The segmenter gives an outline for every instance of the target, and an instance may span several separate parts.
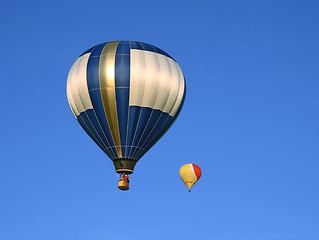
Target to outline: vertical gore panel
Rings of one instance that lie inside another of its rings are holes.
[[[156,52],[154,48],[150,45],[145,43],[140,43],[145,51]]]
[[[161,71],[159,62],[158,55],[150,52],[144,52],[145,60],[146,60],[145,71],[145,83],[143,91],[144,95],[143,98],[142,107],[148,107],[154,109],[155,104],[159,90],[160,82],[160,71]]]
[[[83,120],[80,114],[77,119],[77,120],[81,126],[90,137],[101,149],[102,150],[110,157],[110,154],[106,151],[105,151],[106,149],[104,145],[102,145],[100,141],[99,142],[95,134],[91,131],[90,127],[86,125],[86,124]]]
[[[130,106],[129,109],[129,113],[128,132],[127,140],[128,152],[127,157],[131,157],[128,155],[131,151],[132,152],[133,139],[135,134],[138,121],[140,115],[141,107],[135,106]]]
[[[157,97],[154,105],[154,109],[159,109],[157,110],[163,111],[166,105],[170,95],[173,83],[176,82],[172,78],[172,72],[171,68],[170,63],[169,61],[173,61],[172,60],[165,56],[158,54],[156,54],[157,58],[159,62],[159,74],[160,84],[159,82]]]
[[[103,45],[107,44],[107,42],[103,43],[102,43],[92,47],[80,55],[80,57],[83,55],[87,54],[85,53],[90,53],[96,48],[100,46],[105,46]]]
[[[127,157],[128,152],[126,144],[128,124],[129,101],[130,85],[130,43],[126,41],[122,41],[124,42],[119,42],[116,52],[115,61],[115,85],[116,93],[117,113],[119,128],[120,137],[121,145],[123,149],[122,150],[123,157]]]
[[[107,139],[106,138],[105,133],[104,135],[103,130],[96,116],[95,112],[91,109],[86,111],[87,116],[95,130],[98,134],[102,140],[107,149],[111,152],[112,156],[112,158],[110,159],[116,158],[116,150],[114,146],[109,144]]]
[[[162,113],[166,115],[166,119],[165,120],[157,132],[147,141],[143,147],[143,150],[145,154],[159,139],[163,136],[173,123],[174,121],[173,117],[170,116],[166,113]],[[141,156],[135,156],[133,157],[139,158],[143,155],[139,155]]]
[[[103,49],[100,59],[100,65],[99,69],[100,77],[100,83],[101,93],[103,104],[104,109],[106,117],[112,136],[117,152],[119,158],[123,157],[122,156],[122,152],[119,131],[118,119],[117,108],[116,96],[115,83],[115,55],[118,42],[109,42]]]
[[[179,88],[176,100],[173,107],[170,111],[169,113],[171,116],[175,116],[178,111],[181,107],[182,105],[183,99],[185,96],[185,80],[182,72],[179,66],[176,63],[177,71],[178,69],[179,81]]]
[[[159,110],[153,110],[146,126],[144,130],[142,135],[141,136],[137,145],[137,147],[142,148],[144,144],[146,139],[152,131],[158,121],[160,117],[162,112]]]
[[[88,117],[89,116],[85,113],[87,112],[82,112],[78,117],[77,119],[81,126],[97,145],[106,153],[108,157],[112,158],[113,156],[109,148],[108,150],[107,147],[104,143],[98,132],[95,130],[94,126]],[[93,110],[89,110],[87,111],[91,111]]]
[[[80,117],[82,123],[86,125],[89,130],[95,137],[96,141],[98,141],[106,150],[107,146],[105,143],[105,142],[101,136],[100,138],[100,132],[96,129],[94,125],[94,121],[93,121],[89,118],[92,117],[92,115],[87,115],[88,111],[92,111],[90,112],[94,111],[92,109],[90,110],[85,111],[87,112],[83,112],[79,115],[79,119]],[[94,114],[93,115],[93,117],[95,117]]]
[[[191,164],[193,168],[194,173],[197,179],[198,180],[201,176],[201,170],[197,165],[193,164]]]
[[[149,134],[146,138],[141,144],[141,149],[138,151],[140,152],[135,154],[137,157],[138,158],[141,153],[142,155],[142,150],[143,148],[144,153],[143,154],[145,153],[145,149],[146,149],[149,143],[153,138],[159,130],[168,117],[168,114],[163,112],[162,112],[159,117],[158,120],[153,127]]]
[[[103,49],[105,45],[97,45],[91,53],[90,57],[89,58],[87,69],[87,82],[89,91],[100,89],[99,76],[99,68],[100,56]]]
[[[146,81],[146,60],[145,53],[144,51],[132,49],[130,53],[130,96],[129,105],[132,106],[142,106],[144,96],[144,92]]]
[[[131,49],[138,49],[143,50],[143,47],[141,43],[139,42],[131,41]]]
[[[138,143],[145,128],[147,124],[151,114],[153,110],[153,109],[144,107],[146,108],[142,108],[140,114],[136,129],[133,139],[133,146],[137,146]],[[134,156],[134,152],[131,151],[130,154],[130,156]]]
[[[171,82],[169,95],[166,103],[164,108],[163,109],[164,112],[170,113],[172,110],[175,104],[178,97],[179,89],[180,89],[181,81],[185,81],[184,80],[180,78],[180,75],[177,67],[177,63],[170,59],[168,61],[170,66],[171,74]]]
[[[103,134],[104,134],[107,140],[107,144],[109,148],[115,145],[113,141],[106,117],[100,89],[100,81],[99,70],[100,56],[103,49],[104,45],[98,45],[92,52],[89,59],[88,63],[87,72],[87,79],[89,92],[94,111],[96,115],[99,124],[103,130]],[[117,154],[115,151],[115,156],[117,159]]]

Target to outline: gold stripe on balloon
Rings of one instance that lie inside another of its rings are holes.
[[[111,133],[117,152],[119,158],[122,158],[122,153],[120,139],[119,129],[118,122],[116,101],[115,86],[115,59],[116,51],[119,41],[111,42],[106,44],[102,51],[100,58],[99,70],[100,82],[100,87],[102,99],[103,104],[107,120]]]

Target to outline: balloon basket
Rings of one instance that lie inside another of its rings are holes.
[[[119,180],[118,187],[119,189],[125,191],[125,190],[129,190],[129,182],[123,180]]]

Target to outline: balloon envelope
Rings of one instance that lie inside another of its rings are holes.
[[[183,105],[186,89],[183,73],[175,60],[162,50],[152,45],[133,41],[115,41],[97,45],[84,52],[73,65],[69,73],[67,83],[67,96],[70,107],[75,117],[86,132],[114,163],[117,173],[132,174],[136,163],[165,133],[177,118]]]
[[[183,181],[187,186],[189,189],[198,181],[201,176],[201,170],[197,165],[193,164],[186,164],[181,167],[179,172],[180,176]]]

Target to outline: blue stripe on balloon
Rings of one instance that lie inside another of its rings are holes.
[[[108,141],[106,143],[108,147],[114,147],[114,143],[112,137],[107,121],[102,100],[100,89],[99,72],[99,67],[100,55],[103,49],[104,45],[98,45],[92,52],[88,61],[87,74],[87,80],[90,98],[91,98],[92,105],[98,120],[99,124],[103,130],[103,132],[105,136]],[[115,157],[118,157],[116,150],[115,152]]]
[[[140,42],[132,41],[131,41],[130,45],[131,43],[131,49],[135,49],[144,50],[144,49],[141,43]]]
[[[159,130],[163,124],[169,116],[167,113],[163,112],[162,112],[158,118],[158,120],[155,124],[154,128],[150,131],[148,136],[146,138],[141,144],[141,147],[144,149],[149,141],[152,140],[152,139],[156,134]]]
[[[137,146],[138,147],[142,148],[143,145],[145,145],[145,141],[148,137],[152,131],[155,126],[156,128],[157,123],[160,118],[162,114],[162,111],[158,110],[153,110],[151,114],[149,120],[148,118],[147,124],[145,127],[143,132],[139,139]],[[138,153],[136,152],[131,156],[134,156]],[[166,115],[168,115],[167,113]]]
[[[142,46],[145,51],[155,52],[155,49],[150,45],[145,43],[141,43]]]
[[[148,51],[160,54],[168,57],[175,61],[171,56],[161,49],[152,45],[145,43],[133,41],[130,42],[131,46],[131,49],[137,49],[141,50]]]
[[[97,121],[92,109],[91,109],[84,112],[83,112],[78,116],[87,127],[90,131],[95,137],[98,142],[106,149],[107,147],[105,143],[106,142],[105,138],[101,137],[103,134],[97,126],[95,126],[97,123]],[[89,112],[90,110],[90,114]]]
[[[134,146],[136,147],[143,132],[146,126],[151,114],[153,109],[147,107],[143,107],[140,112],[140,113],[138,121],[135,132],[133,138],[132,146]],[[129,155],[130,157],[133,156],[134,152],[132,151],[130,151]]]
[[[95,46],[82,53],[79,57],[80,57],[88,53],[92,53],[90,52],[97,46]]]
[[[106,138],[105,134],[104,134],[102,129],[94,112],[93,109],[89,109],[85,112],[86,114],[87,115],[83,115],[83,120],[88,123],[89,122],[93,129],[97,136],[99,136],[100,141],[102,142],[111,154],[113,159],[114,157],[115,159],[115,155],[114,153],[116,152],[115,148],[112,149],[108,143],[108,141]]]
[[[170,58],[175,61],[171,56],[161,49],[157,47],[153,46],[153,47],[156,51],[158,53]]]
[[[133,138],[135,133],[138,121],[140,115],[141,107],[135,106],[130,106],[129,109],[128,129],[128,133],[126,145],[128,146],[127,158],[129,156],[128,153],[133,152],[132,146],[133,142]]]
[[[122,54],[129,55],[130,53],[130,42],[128,41],[120,41],[118,44],[118,45],[117,49],[116,54]]]
[[[130,86],[130,55],[126,55],[116,54],[115,59],[115,87],[117,88],[122,87],[129,88]]]
[[[139,151],[139,153],[134,155],[133,157],[139,159],[158,141],[166,132],[174,122],[174,118],[166,113],[165,112],[166,117],[165,120],[160,127],[156,133],[153,133],[152,137],[146,142],[144,144],[142,147],[143,149],[143,151]]]
[[[87,78],[88,90],[90,91],[96,89],[100,89],[99,74],[99,66],[100,56],[103,49],[105,45],[98,45],[92,52],[90,55],[87,66]]]
[[[127,157],[128,150],[126,144],[127,133],[128,119],[129,103],[130,83],[130,45],[128,41],[121,41],[118,45],[115,58],[115,83],[116,101],[118,121],[120,137],[122,152],[122,157]]]
[[[143,142],[140,143],[140,147],[139,151],[134,154],[134,157],[138,159],[146,153],[146,150],[145,150],[148,146],[154,139],[155,143],[159,138],[158,136],[157,138],[157,133],[159,132],[161,128],[168,118],[169,116],[167,113],[163,112],[159,115],[158,120],[154,126],[146,137]]]
[[[92,102],[93,108],[97,117],[99,124],[103,130],[103,132],[107,140],[107,147],[113,147],[115,146],[108,124],[107,119],[105,115],[103,103],[101,98],[101,94],[99,89],[95,90],[92,90],[88,93],[90,93],[90,97]],[[115,155],[116,159],[118,157],[117,152],[115,149]]]
[[[99,138],[99,136],[90,122],[87,122],[85,118],[85,112],[82,112],[77,118],[78,121],[82,127],[85,131],[91,138],[101,149],[104,153],[105,152],[108,157],[112,159],[113,158],[113,154],[110,149],[107,148],[101,140],[101,138]]]
[[[104,43],[97,45],[89,49],[82,53],[79,57],[80,57],[88,53],[90,53],[96,48],[99,46],[103,46],[107,43]]]
[[[159,48],[158,48],[154,46],[152,46],[155,50],[157,53],[167,56],[168,54]]]

